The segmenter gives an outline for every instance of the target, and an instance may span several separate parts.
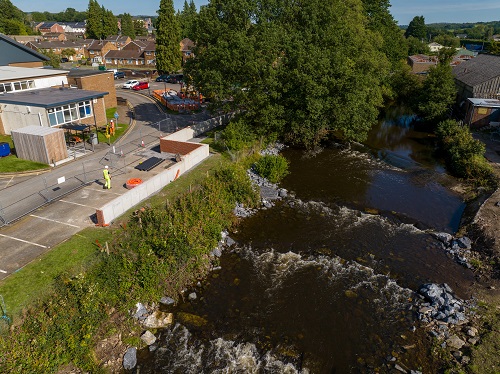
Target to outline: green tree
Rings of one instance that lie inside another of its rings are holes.
[[[72,48],[66,48],[61,51],[61,56],[64,57],[69,57],[74,56],[76,55],[76,51]]]
[[[416,38],[412,36],[407,37],[408,49],[408,53],[411,57],[411,55],[420,54],[429,54],[430,50],[427,43],[426,42]]]
[[[389,0],[363,0],[363,6],[369,21],[368,27],[374,32],[380,33],[383,40],[383,42],[380,46],[380,50],[385,54],[394,66],[400,66],[399,62],[408,56],[408,46],[401,31],[389,10],[390,5]]]
[[[446,34],[442,34],[435,37],[434,37],[433,41],[447,47],[451,47],[456,48],[460,47],[460,40],[456,37],[454,35]]]
[[[134,32],[136,36],[142,36],[147,35],[147,30],[144,26],[144,21],[140,19],[134,19],[133,22]]]
[[[366,28],[367,20],[361,0],[312,0],[305,2],[287,2],[279,0],[213,0],[201,9],[194,29],[195,57],[185,68],[186,74],[192,77],[195,85],[219,108],[225,110],[240,110],[245,120],[252,125],[257,134],[277,134],[294,143],[311,147],[332,132],[349,139],[363,140],[378,116],[378,109],[383,103],[384,87],[382,83],[388,74],[389,60],[377,47],[381,41],[380,35]]]
[[[128,36],[132,39],[135,39],[136,35],[132,18],[130,14],[128,13],[124,13],[121,18],[121,34],[127,36]]]
[[[193,0],[190,0],[189,5],[187,1],[185,0],[182,11],[178,13],[177,18],[178,18],[181,31],[181,38],[188,38],[192,39],[193,35],[193,30],[194,24],[198,15],[197,11],[196,6]]]
[[[490,54],[499,55],[500,55],[500,42],[496,42],[492,41],[489,46],[488,51]]]
[[[158,12],[158,18],[156,28],[156,66],[158,71],[163,72],[173,72],[179,70],[181,66],[182,57],[179,44],[180,40],[180,31],[177,18],[175,16],[173,0],[161,0]]]
[[[409,38],[408,37],[412,36],[420,40],[426,40],[427,38],[427,28],[425,24],[425,20],[423,16],[415,16],[409,24],[407,30],[406,28],[405,37]]]
[[[118,33],[118,24],[117,19],[112,12],[112,11],[105,9],[103,5],[101,9],[102,15],[102,30],[103,34],[102,34],[101,38],[106,38],[112,35],[117,35]]]
[[[97,1],[95,0],[89,0],[89,3],[87,11],[88,17],[87,15],[86,34],[87,38],[97,39],[101,39],[104,33],[103,30],[102,18],[103,18],[102,10]]]
[[[25,16],[23,12],[18,8],[12,4],[10,0],[0,0],[0,32],[7,34],[20,35],[28,35],[28,30],[25,24]]]
[[[49,60],[48,61],[44,61],[43,64],[45,66],[51,66],[54,68],[59,68],[60,66],[60,55],[56,54],[52,49],[48,50],[44,50],[40,52],[49,58]]]
[[[455,100],[456,92],[456,88],[450,64],[446,60],[442,60],[437,65],[430,68],[429,73],[423,84],[417,109],[418,114],[426,121],[433,125],[446,118]]]

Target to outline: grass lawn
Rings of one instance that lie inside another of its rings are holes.
[[[112,233],[110,229],[100,228],[88,228],[75,235],[67,241],[60,244],[52,249],[47,253],[10,276],[4,280],[0,281],[0,294],[4,299],[8,315],[15,317],[19,315],[25,307],[31,304],[36,300],[49,292],[55,278],[61,274],[65,273],[72,274],[77,274],[83,270],[96,256],[100,249],[96,243],[96,239],[102,245],[111,239]]]
[[[5,157],[0,158],[0,173],[8,173],[29,171],[49,169],[49,166],[46,164],[20,159],[12,154]],[[0,135],[0,142],[5,142],[9,143],[12,153],[14,149],[14,146],[10,135]]]

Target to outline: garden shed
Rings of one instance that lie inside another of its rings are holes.
[[[48,164],[52,164],[58,161],[68,158],[68,154],[63,130],[58,128],[51,128],[39,126],[28,126],[16,130],[12,130],[11,135],[15,147],[16,153],[19,158]]]

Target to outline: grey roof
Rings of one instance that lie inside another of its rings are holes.
[[[28,91],[22,91],[11,93],[5,93],[0,96],[0,103],[18,105],[26,105],[38,107],[48,108],[65,105],[85,100],[89,100],[95,98],[100,98],[110,93],[108,92],[92,91],[73,88],[48,88],[46,89]]]
[[[48,61],[49,58],[38,52],[37,52],[30,48],[10,38],[3,34],[0,34],[0,66],[4,66],[17,63],[34,62],[39,62]]]
[[[130,50],[109,50],[104,57],[108,59],[110,58],[127,59],[138,59],[143,58],[142,55],[142,51]]]
[[[466,84],[467,85],[473,87],[500,76],[500,56],[489,55],[485,54],[481,54],[476,57],[465,62],[453,68],[453,72],[455,79]]]
[[[474,98],[468,98],[468,100],[476,106],[488,107],[499,108],[500,106],[500,100],[494,99]]]
[[[35,135],[42,136],[46,135],[63,131],[62,129],[58,128],[39,126],[30,125],[19,129],[13,130],[10,132],[15,133],[19,133]]]

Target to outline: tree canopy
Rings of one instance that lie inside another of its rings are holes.
[[[191,0],[188,4],[187,0],[185,0],[182,11],[178,13],[177,18],[178,18],[181,31],[181,38],[188,38],[192,39],[193,34],[193,30],[194,24],[198,15],[197,11],[196,6],[193,0]]]
[[[12,4],[10,0],[0,0],[0,32],[11,35],[27,35],[31,29],[25,25],[25,15],[22,11]]]
[[[131,15],[128,13],[124,13],[121,18],[121,34],[125,36],[129,36],[131,39],[135,39],[136,35],[135,33],[134,24]]]
[[[87,11],[88,16],[87,18],[86,33],[88,38],[99,39],[104,39],[111,35],[116,35],[118,32],[118,24],[116,18],[111,11],[104,8],[104,6],[101,7],[96,0],[89,0],[89,3]]]
[[[159,72],[175,72],[181,68],[182,55],[180,49],[180,31],[173,4],[173,0],[161,0],[158,12],[158,18],[156,24],[156,66]]]
[[[411,36],[416,38],[420,40],[426,40],[427,38],[427,28],[425,24],[425,20],[423,16],[415,16],[409,24],[408,27],[405,32],[405,37],[408,37],[407,38]]]
[[[304,3],[284,0],[212,0],[207,6],[202,7],[194,28],[195,53],[196,57],[187,63],[186,74],[192,77],[194,84],[221,109],[239,110],[248,122],[252,124],[258,133],[277,134],[296,144],[311,146],[333,131],[349,139],[363,140],[378,116],[378,109],[382,105],[384,92],[383,81],[388,76],[390,63],[387,56],[379,46],[384,44],[384,36],[368,27],[371,16],[361,0],[311,0]],[[388,30],[393,26],[385,12],[386,2],[380,2],[381,9],[369,10],[388,22]]]

